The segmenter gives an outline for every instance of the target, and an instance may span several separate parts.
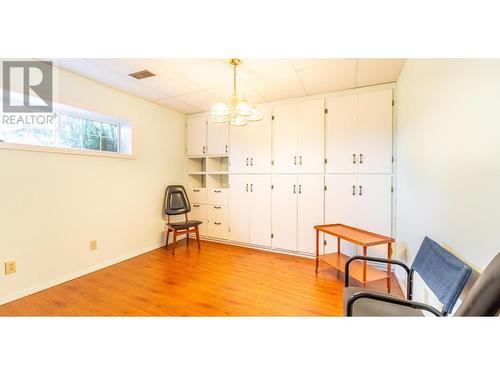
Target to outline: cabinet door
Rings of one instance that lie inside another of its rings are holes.
[[[230,171],[233,173],[271,173],[271,140],[272,136],[271,119],[271,110],[269,105],[256,106],[261,112],[263,116],[263,120],[256,122],[249,122],[247,126],[230,126]]]
[[[250,179],[250,243],[255,245],[264,246],[271,246],[271,175],[252,175]]]
[[[250,238],[249,233],[250,228],[249,219],[249,215],[250,199],[248,175],[231,175],[229,194],[229,228],[230,226],[229,238],[233,241],[248,243]]]
[[[392,89],[386,90],[359,94],[359,116],[358,135],[359,173],[392,173]]]
[[[356,227],[357,225],[356,215],[357,191],[357,179],[356,175],[350,174],[325,175],[325,184],[327,187],[325,194],[325,223],[330,224],[339,223]],[[349,242],[341,240],[341,252],[350,256],[356,254],[356,246]],[[326,252],[333,252],[337,251],[337,240],[335,237],[326,235],[324,239],[328,242],[325,248]]]
[[[209,120],[207,127],[207,153],[210,155],[224,155],[229,154],[229,123],[214,123]]]
[[[250,166],[250,173],[271,173],[271,146],[272,132],[271,109],[270,105],[261,105],[256,108],[261,112],[263,119],[257,122],[251,122],[246,126],[249,130],[248,139],[247,141],[249,146],[247,154],[250,158],[248,162]]]
[[[342,96],[329,98],[327,104],[328,112],[326,124],[326,157],[327,161],[326,168],[327,173],[356,173],[358,168],[359,155],[358,154],[358,95]]]
[[[298,173],[324,173],[324,167],[324,99],[319,99],[315,100],[309,100],[298,104],[298,162]]]
[[[273,108],[274,121],[273,122],[273,158],[274,164],[273,171],[276,173],[295,173],[297,170],[298,155],[297,151],[298,145],[298,108],[297,104],[283,104]]]
[[[320,225],[324,223],[324,175],[298,175],[298,251],[306,253],[315,254],[316,248],[315,232],[314,225]]]
[[[206,117],[200,115],[187,118],[187,156],[195,156],[202,155],[206,154],[206,130],[207,132]]]
[[[249,173],[249,162],[252,138],[251,134],[253,129],[253,123],[246,126],[230,126],[230,162],[229,169],[231,173]],[[269,136],[269,143],[270,141],[270,134]]]
[[[392,184],[392,175],[376,174],[370,175],[358,175],[356,194],[358,199],[357,208],[358,226],[363,229],[387,236],[391,235],[392,198],[391,188]]]
[[[273,235],[272,246],[279,249],[284,249],[292,251],[297,251],[297,179],[295,175],[273,175],[272,205],[272,231]]]
[[[387,236],[391,236],[392,207],[392,200],[391,185],[392,179],[391,175],[376,174],[372,175],[358,175],[357,206],[357,210],[358,226],[363,229]],[[372,246],[368,250],[368,255],[378,257],[387,257],[387,245]]]

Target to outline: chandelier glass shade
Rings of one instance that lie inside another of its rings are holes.
[[[212,122],[217,123],[224,123],[228,122],[234,126],[244,126],[248,124],[248,122],[253,122],[262,120],[262,116],[255,106],[251,106],[246,100],[237,93],[236,78],[236,68],[242,62],[238,59],[232,59],[228,62],[233,66],[233,93],[228,101],[219,101],[213,105],[211,113]]]

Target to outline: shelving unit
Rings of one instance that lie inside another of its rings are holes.
[[[211,174],[228,174],[229,168],[229,157],[225,156],[220,156],[222,157],[207,157],[206,162],[207,167],[207,171]]]

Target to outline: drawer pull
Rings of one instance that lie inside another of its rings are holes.
[[[200,207],[199,204],[194,204],[193,206],[196,208]]]
[[[193,189],[193,192],[198,192],[201,190],[197,189]]]
[[[221,190],[214,190],[214,193],[221,193]]]
[[[215,209],[221,209],[221,206],[214,206]]]
[[[221,225],[221,223],[219,222],[214,222],[215,225]]]

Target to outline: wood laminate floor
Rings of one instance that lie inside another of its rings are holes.
[[[164,247],[23,298],[0,306],[0,315],[55,316],[121,316],[125,315],[140,316],[341,316],[343,311],[342,304],[343,275],[324,264],[320,264],[320,271],[316,276],[314,260],[217,243],[202,241],[202,248],[199,252],[193,240],[187,250],[185,240],[177,243],[175,255]],[[367,285],[369,289],[385,290],[386,280],[380,280]],[[394,276],[392,276],[392,294],[403,296]]]

